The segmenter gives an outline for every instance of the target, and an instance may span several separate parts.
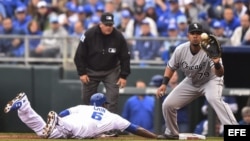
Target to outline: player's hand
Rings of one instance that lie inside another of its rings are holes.
[[[215,63],[219,63],[220,59],[219,57],[217,58],[212,58],[212,61]]]
[[[82,75],[81,77],[80,75],[80,80],[85,84],[86,84],[90,81],[88,75]]]
[[[19,39],[14,39],[12,42],[12,46],[16,47],[20,44],[21,40]]]
[[[212,35],[208,35],[208,38],[202,39],[200,43],[200,47],[201,47],[203,51],[205,51],[209,58],[220,58],[221,56],[222,51],[221,46],[217,38],[215,37],[217,36]],[[206,34],[205,32],[204,34]]]
[[[157,89],[156,96],[158,98],[159,98],[165,95],[167,88],[168,87],[164,84],[163,84]]]
[[[42,53],[45,48],[44,46],[38,46],[35,50],[35,52],[39,54]]]
[[[126,81],[127,83],[126,79],[120,78],[119,79],[116,84],[117,86],[118,84],[119,88],[124,88],[126,85]]]

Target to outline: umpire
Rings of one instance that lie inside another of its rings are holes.
[[[84,104],[89,104],[92,94],[97,93],[97,89],[101,81],[106,89],[106,94],[107,100],[110,103],[108,109],[112,112],[117,113],[118,109],[117,102],[118,102],[119,88],[122,88],[126,86],[126,79],[130,73],[130,52],[128,48],[127,43],[124,37],[120,31],[113,27],[114,22],[114,18],[113,14],[109,13],[103,13],[100,24],[89,29],[85,33],[81,38],[75,54],[74,60],[77,70],[78,74],[83,85],[82,96]]]

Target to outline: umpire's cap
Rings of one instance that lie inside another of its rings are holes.
[[[198,32],[202,33],[203,31],[202,25],[200,23],[194,22],[196,23],[192,23],[189,25],[188,32]]]
[[[114,24],[114,17],[112,13],[105,12],[107,13],[103,13],[101,17],[101,22],[104,24]]]
[[[100,93],[95,93],[95,94],[91,96],[90,101],[90,105],[101,106],[104,104],[108,104],[110,103],[106,101],[106,98],[104,94]]]

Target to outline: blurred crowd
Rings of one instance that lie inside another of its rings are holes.
[[[131,55],[132,59],[153,60],[159,58],[167,62],[170,56],[171,49],[175,47],[186,40],[188,32],[187,31],[188,24],[195,21],[201,22],[206,32],[216,35],[221,41],[222,45],[239,46],[246,46],[250,45],[250,4],[249,0],[0,0],[0,54],[2,56],[12,56],[19,57],[24,56],[24,42],[23,35],[35,35],[50,38],[31,38],[29,41],[29,55],[33,57],[61,57],[64,43],[69,41],[59,37],[73,36],[79,38],[88,29],[96,25],[100,22],[100,17],[103,12],[111,12],[114,16],[114,27],[121,31],[127,39],[129,47],[133,53]],[[20,35],[13,38],[8,38],[2,35]],[[159,37],[167,37],[167,40],[159,40]],[[134,40],[138,37],[146,40]],[[74,49],[77,44],[70,44]]]

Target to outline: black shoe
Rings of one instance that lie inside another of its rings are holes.
[[[109,131],[104,133],[106,137],[118,137],[119,135],[119,131],[117,130],[111,130]]]
[[[167,140],[165,139],[172,140],[179,140],[179,136],[177,135],[168,135],[164,134],[162,135],[158,135],[157,138],[159,140]]]

